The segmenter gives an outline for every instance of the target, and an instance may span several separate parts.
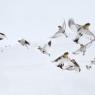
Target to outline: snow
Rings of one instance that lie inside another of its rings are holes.
[[[57,26],[62,24],[65,18],[66,24],[68,24],[68,19],[70,18],[74,18],[77,23],[83,24],[87,22],[91,22],[91,31],[95,34],[94,28],[95,22],[95,13],[93,12],[95,1],[93,0],[60,0],[7,0],[3,0],[1,1],[0,2],[0,31],[6,34],[8,38],[7,38],[3,41],[0,42],[0,50],[4,49],[4,51],[0,53],[0,95],[77,95],[95,95],[95,90],[94,92],[95,84],[95,68],[92,69],[94,70],[86,70],[85,65],[90,63],[90,59],[91,61],[95,55],[94,51],[95,49],[94,42],[92,45],[87,51],[85,56],[82,56],[82,54],[80,54],[76,56],[72,54],[72,52],[78,49],[80,45],[76,45],[72,40],[74,38],[73,34],[67,26],[66,27],[66,31],[69,36],[69,38],[62,37],[52,40],[51,56],[49,57],[43,54],[33,46],[32,48],[32,46],[28,49],[24,47],[17,43],[18,38],[19,39],[24,38],[30,41],[31,43],[36,44],[42,45],[49,41],[51,36],[57,31]],[[69,71],[63,71],[56,67],[56,64],[51,62],[53,60],[65,52],[65,51],[69,51],[70,53],[69,57],[70,56],[71,58],[75,58],[76,60],[79,64],[82,70],[81,72]],[[9,47],[5,47],[3,46],[8,45]]]

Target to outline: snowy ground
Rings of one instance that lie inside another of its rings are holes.
[[[93,10],[95,7],[95,1],[93,0],[40,0],[0,0],[0,31],[4,33],[9,37],[3,41],[1,41],[0,45],[0,49],[6,45],[12,45],[8,48],[5,48],[3,52],[0,53],[0,95],[95,95],[95,68],[92,69],[94,70],[89,71],[85,69],[85,64],[89,64],[90,60],[95,56],[94,50],[95,52],[95,43],[89,48],[84,57],[80,54],[76,56],[72,55],[72,52],[78,48],[79,48],[79,46],[72,42],[73,37],[71,31],[69,30],[67,26],[67,33],[69,36],[68,40],[64,36],[55,40],[52,41],[51,55],[50,59],[48,56],[41,54],[38,50],[33,47],[32,47],[28,49],[23,47],[17,43],[17,40],[21,38],[25,38],[33,43],[44,45],[43,44],[50,40],[49,37],[51,37],[57,30],[57,26],[63,22],[65,18],[66,20],[66,25],[67,23],[69,18],[71,17],[75,19],[77,23],[83,24],[87,22],[91,22],[91,30],[95,35],[95,12],[94,14]],[[51,61],[65,52],[65,51],[69,51],[72,58],[75,58],[81,67],[82,71],[80,73],[72,71],[64,71],[57,68],[55,64],[51,63]]]

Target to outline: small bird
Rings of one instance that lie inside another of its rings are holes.
[[[61,27],[61,25],[58,26],[58,31],[50,38],[57,38],[61,36],[65,35],[66,39],[68,37],[65,31],[66,27],[66,26],[65,19],[63,23]]]
[[[23,46],[27,47],[27,49],[29,45],[30,47],[30,44],[27,40],[23,39],[17,41]]]
[[[87,49],[88,48],[89,48],[94,40],[91,41],[84,45],[82,44],[80,44],[80,48],[74,52],[72,53],[74,54],[78,54],[82,52],[83,53],[83,57],[84,56]]]
[[[94,38],[95,41],[95,36],[92,32],[91,33],[89,28],[90,24],[91,23],[86,23],[83,25],[76,24],[73,19],[69,19],[68,24],[69,28],[73,31],[77,33],[76,38],[75,36],[74,43],[75,41],[78,45],[79,40],[84,34],[89,35],[89,36]],[[91,40],[92,40],[92,39],[91,38]]]
[[[2,40],[7,37],[6,36],[4,33],[0,33],[0,40]]]
[[[50,40],[48,43],[43,46],[44,47],[38,46],[37,50],[38,48],[42,53],[47,55],[50,56],[50,53],[47,51],[50,49],[51,45],[52,42]]]
[[[57,68],[58,67],[64,70],[76,70],[76,69],[80,72],[81,71],[80,67],[76,61],[74,60],[76,59],[71,59],[68,57],[69,53],[67,52],[66,52],[61,56],[60,56],[53,61],[51,62],[58,62]],[[68,62],[68,65],[64,65],[64,62]],[[63,69],[63,67],[64,67],[64,68]]]
[[[90,65],[86,65],[86,69],[89,70],[91,70],[92,66]]]
[[[56,66],[62,69],[65,69],[63,68],[64,66],[64,62],[66,62],[70,61],[69,56],[68,58],[69,53],[67,52],[65,52],[65,53],[57,58],[53,61],[52,60],[53,63],[56,62],[59,64]]]
[[[91,64],[94,65],[95,65],[95,57],[92,61],[91,59]]]

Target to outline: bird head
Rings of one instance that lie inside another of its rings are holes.
[[[63,56],[64,58],[68,58],[68,54],[70,53],[66,52],[65,52]]]
[[[90,25],[90,23],[86,23],[83,27],[84,29],[88,29]]]

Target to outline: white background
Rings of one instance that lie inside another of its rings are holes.
[[[75,50],[80,46],[75,46],[77,45],[71,41],[73,40],[69,38],[71,37],[72,39],[71,31],[69,30],[67,26],[67,33],[69,36],[68,40],[64,36],[58,39],[52,41],[51,57],[50,58],[47,56],[42,54],[36,49],[32,47],[29,49],[27,49],[18,44],[17,41],[19,39],[24,38],[30,41],[32,42],[30,43],[35,43],[43,45],[45,43],[50,40],[49,37],[54,33],[57,31],[57,26],[61,24],[64,20],[65,18],[67,24],[69,18],[74,18],[78,23],[83,24],[87,22],[91,22],[91,27],[90,27],[93,33],[95,32],[95,14],[94,10],[95,6],[95,1],[93,0],[0,0],[0,31],[6,34],[8,38],[3,41],[1,41],[0,46],[2,47],[5,45],[9,45],[13,46],[7,49],[2,53],[0,53],[0,95],[95,95],[95,69],[91,71],[87,71],[84,64],[89,64],[90,60],[95,56],[94,52],[95,48],[94,43],[93,43],[92,47],[89,48],[85,56],[84,57],[80,54],[81,55],[74,56],[70,53]],[[51,63],[52,60],[58,56],[64,53],[65,51],[69,51],[72,58],[76,58],[76,59],[79,63],[82,69],[81,73],[75,72],[63,71],[57,68],[55,64]]]

